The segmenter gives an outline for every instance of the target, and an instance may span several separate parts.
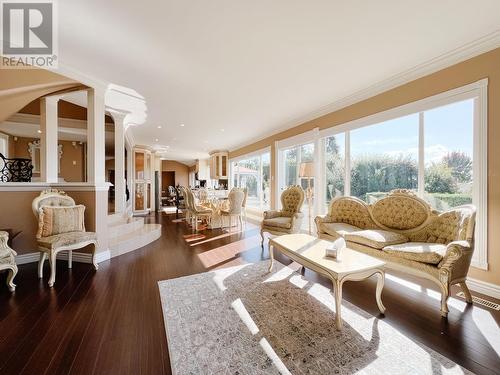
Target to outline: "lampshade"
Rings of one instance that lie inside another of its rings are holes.
[[[314,177],[315,173],[314,172],[314,163],[312,162],[303,162],[305,163],[301,163],[300,166],[299,177]]]

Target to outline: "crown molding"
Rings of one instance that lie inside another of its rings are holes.
[[[279,133],[307,122],[370,98],[415,80],[424,77],[441,70],[469,59],[500,47],[500,29],[485,36],[434,58],[405,71],[378,82],[352,94],[316,110],[287,122],[273,130],[230,149],[231,153],[241,148],[266,139]]]

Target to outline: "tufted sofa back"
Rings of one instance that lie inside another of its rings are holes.
[[[406,190],[393,190],[390,194],[371,205],[371,212],[373,220],[381,227],[388,230],[396,230],[400,231],[417,229],[422,227],[428,223],[432,216],[432,210],[429,204],[416,196],[413,192]]]
[[[462,240],[473,241],[474,233],[476,209],[473,205],[464,205],[439,214],[426,226],[421,230],[409,236],[411,241],[448,244],[453,241]]]
[[[300,212],[304,201],[304,191],[300,186],[296,185],[292,185],[283,191],[281,195],[281,201],[282,207],[281,211],[283,216],[290,217],[299,212]]]
[[[328,215],[331,221],[353,225],[363,229],[371,229],[378,228],[405,234],[411,241],[446,244],[456,240],[465,240],[472,241],[474,236],[475,216],[475,207],[471,205],[460,206],[441,213],[432,209],[428,203],[416,196],[413,192],[405,190],[394,190],[387,196],[370,205],[355,197],[342,197],[334,199],[330,204]]]
[[[366,203],[359,199],[354,197],[340,197],[333,200],[330,204],[329,211],[329,215],[332,221],[352,225],[364,229],[373,229],[378,227],[370,216],[369,207]]]

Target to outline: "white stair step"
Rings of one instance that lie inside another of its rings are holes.
[[[108,234],[110,238],[116,237],[141,229],[144,225],[144,218],[134,217],[130,218],[124,218],[123,221],[115,221],[109,224],[108,225]]]
[[[112,257],[124,254],[142,247],[158,239],[161,235],[161,224],[145,224],[139,229],[116,237],[110,238],[109,243],[110,252]]]
[[[115,213],[113,214],[108,214],[107,221],[109,226],[109,224],[112,224],[118,222],[123,222],[123,221],[128,219],[128,217],[126,214],[122,213]]]

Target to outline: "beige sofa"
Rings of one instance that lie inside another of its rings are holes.
[[[466,283],[466,279],[474,248],[475,207],[471,205],[460,206],[445,212],[435,211],[424,201],[411,192],[404,190],[394,190],[387,196],[370,205],[355,197],[342,197],[334,199],[330,204],[328,214],[316,217],[315,221],[319,238],[334,240],[339,237],[344,237],[349,248],[360,251],[384,260],[388,267],[426,278],[436,283],[441,289],[441,315],[447,318],[448,311],[447,302],[452,284],[460,284],[468,303],[473,302]]]

